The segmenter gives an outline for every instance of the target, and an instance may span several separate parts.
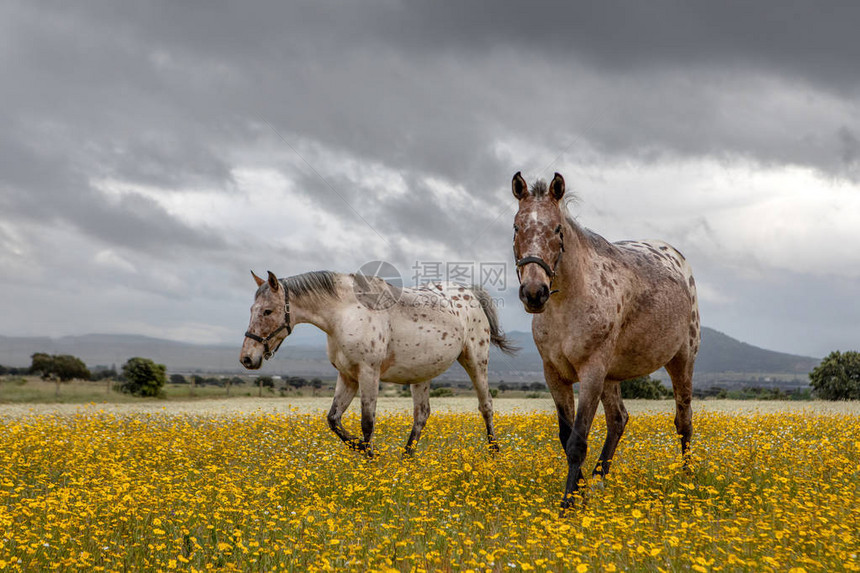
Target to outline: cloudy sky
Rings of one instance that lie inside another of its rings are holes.
[[[408,285],[432,263],[507,263],[502,319],[506,329],[528,330],[529,319],[515,297],[510,231],[516,204],[510,192],[510,177],[520,169],[529,181],[561,172],[580,199],[570,207],[579,222],[611,240],[657,237],[678,246],[692,263],[700,288],[703,323],[747,342],[776,350],[822,356],[834,349],[860,349],[860,41],[860,4],[809,2],[570,2],[562,12],[553,2],[503,3],[308,0],[264,3],[165,2],[2,3],[0,18],[0,336],[130,333],[201,343],[241,344],[254,289],[249,269],[286,276],[318,268],[352,272],[373,259],[393,262]]]

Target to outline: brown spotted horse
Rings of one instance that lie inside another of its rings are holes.
[[[407,455],[412,453],[429,416],[430,380],[446,371],[456,359],[470,376],[477,395],[491,449],[497,450],[493,421],[493,407],[488,385],[488,359],[490,343],[511,354],[515,349],[501,332],[496,312],[488,293],[478,286],[467,287],[451,283],[436,283],[417,288],[397,288],[376,277],[317,271],[280,279],[269,271],[267,281],[253,274],[258,287],[250,310],[251,317],[239,360],[246,369],[259,369],[264,358],[269,359],[298,323],[311,323],[326,333],[329,359],[338,372],[334,398],[327,419],[333,432],[351,448],[373,456],[371,444],[380,381],[411,385],[414,410],[413,426],[405,447]],[[342,426],[341,417],[360,390],[362,439],[354,436]]]
[[[695,283],[689,264],[678,250],[659,240],[610,242],[573,221],[561,200],[565,193],[565,180],[557,172],[548,187],[544,181],[537,181],[529,188],[519,172],[513,177],[512,190],[520,205],[514,221],[514,252],[520,285],[519,296],[526,311],[533,314],[532,334],[543,361],[546,382],[557,407],[560,440],[568,459],[568,473],[561,510],[570,507],[583,479],[582,467],[587,451],[587,440],[599,401],[603,404],[607,426],[607,436],[592,477],[605,477],[629,416],[621,399],[620,382],[665,368],[671,377],[676,409],[674,421],[685,462],[692,433],[691,399],[694,364],[700,343],[700,324]],[[580,382],[578,409],[575,405],[573,383]]]

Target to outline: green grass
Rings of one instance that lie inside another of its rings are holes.
[[[201,386],[166,384],[164,398],[140,398],[121,393],[114,389],[118,383],[112,380],[109,386],[107,381],[91,381],[75,380],[58,385],[53,381],[47,381],[35,376],[16,376],[0,376],[0,404],[48,404],[125,403],[152,400],[166,401],[205,399],[259,396],[259,389],[249,384],[231,386],[229,396],[226,388],[209,385]],[[280,392],[263,388],[262,397],[281,397]],[[303,394],[311,396],[312,390],[306,387]]]

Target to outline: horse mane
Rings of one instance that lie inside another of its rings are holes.
[[[548,185],[546,181],[542,179],[536,179],[529,188],[530,193],[535,197],[541,197],[547,194],[548,190]]]
[[[316,296],[325,296],[337,298],[338,295],[335,282],[336,276],[335,272],[323,270],[324,271],[313,271],[300,274],[285,278],[282,282],[290,294],[299,297],[307,295]]]

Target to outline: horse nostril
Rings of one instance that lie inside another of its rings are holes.
[[[545,284],[542,284],[538,294],[538,297],[540,301],[540,304],[544,304],[548,300],[549,296],[549,286]]]
[[[252,364],[252,360],[250,356],[244,356],[242,359],[242,364],[247,367],[251,366]]]

